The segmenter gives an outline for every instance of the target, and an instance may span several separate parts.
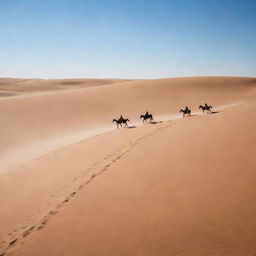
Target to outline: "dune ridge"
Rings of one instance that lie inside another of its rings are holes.
[[[0,99],[0,107],[2,111],[0,118],[1,133],[0,138],[1,144],[0,149],[0,153],[3,157],[0,161],[3,170],[12,168],[25,161],[17,161],[15,166],[10,164],[10,161],[3,163],[12,157],[12,153],[16,148],[17,155],[32,148],[34,143],[48,140],[50,145],[51,140],[62,137],[65,138],[82,132],[80,131],[89,132],[93,129],[110,127],[112,119],[122,114],[126,115],[132,122],[137,122],[139,114],[146,110],[153,112],[154,115],[160,116],[178,112],[181,107],[188,105],[194,110],[198,108],[198,104],[203,104],[206,99],[214,105],[226,104],[246,99],[255,92],[255,79],[251,78],[207,77],[200,77],[198,78],[183,78],[163,79],[140,81],[128,81],[120,83],[111,84],[107,86],[93,87],[89,90],[85,89],[77,91],[71,90],[64,93],[59,92],[48,94],[27,95],[26,97],[18,98],[13,97]],[[44,152],[37,152],[35,143],[34,149],[29,151],[37,156]],[[56,148],[63,145],[62,143],[56,142]],[[51,87],[50,80],[48,86]]]
[[[99,86],[107,85],[117,83],[125,82],[131,80],[125,79],[33,79],[11,78],[0,78],[0,96],[4,96],[6,97],[20,95],[26,95],[34,93],[41,93],[54,92],[66,90],[79,89],[89,88]]]
[[[44,255],[45,251],[40,245],[46,243],[41,241],[35,246],[33,246],[34,240],[29,246],[25,246],[25,254],[22,248],[18,254],[15,254],[15,250],[21,245],[24,239],[29,239],[29,235],[34,233],[34,232],[44,230],[44,226],[64,207],[65,212],[65,205],[70,202],[72,203],[72,199],[78,194],[83,193],[84,188],[94,180],[98,176],[108,170],[123,157],[135,149],[136,152],[137,145],[143,145],[145,140],[149,140],[150,139],[155,136],[161,136],[162,133],[171,129],[176,125],[183,125],[183,128],[189,124],[188,122],[200,122],[201,124],[205,121],[198,119],[200,117],[208,119],[208,122],[211,122],[209,115],[202,115],[194,118],[198,120],[195,121],[190,118],[162,123],[148,127],[140,127],[143,131],[129,143],[129,145],[123,147],[117,151],[105,157],[104,160],[91,168],[91,173],[88,169],[78,177],[75,178],[75,181],[67,197],[66,197],[52,209],[35,225],[23,229],[22,233],[17,238],[9,240],[6,252],[14,252],[15,255],[26,255],[27,251],[34,253],[37,255]],[[240,104],[227,109],[227,114],[221,110],[220,114],[230,118],[230,115],[234,120],[234,112],[243,112],[252,106],[255,106],[255,102],[251,103]],[[44,236],[39,236],[35,233],[35,239],[44,239]],[[171,246],[169,250],[175,253],[175,249]],[[87,248],[82,246],[83,250],[80,249],[80,253]],[[163,255],[157,251],[156,254],[151,255]],[[94,253],[90,254],[88,250],[88,255],[95,255]],[[57,250],[63,250],[60,246]],[[90,219],[85,218],[85,222]],[[222,247],[218,249],[222,252]],[[121,249],[116,248],[117,252]],[[61,254],[66,252],[65,251],[61,251]],[[128,250],[128,256],[131,251]],[[247,117],[245,122],[248,122]],[[69,249],[71,254],[72,249]],[[240,255],[239,253],[233,255]],[[222,119],[222,125],[223,123],[223,117]],[[124,133],[124,129],[123,131],[120,133]],[[47,233],[52,231],[46,231]],[[183,255],[189,255],[188,253]],[[56,255],[54,254],[48,254],[51,255]],[[186,250],[186,248],[182,250]]]
[[[6,98],[0,101],[0,106],[7,110],[0,119],[5,126],[1,125],[2,133],[9,131],[11,139],[1,135],[2,152],[7,152],[6,148],[13,150],[19,146],[24,149],[27,141],[34,143],[40,138],[45,141],[58,135],[65,136],[82,129],[86,131],[107,127],[113,115],[125,112],[135,125],[136,129],[115,129],[115,125],[107,133],[103,132],[84,140],[82,135],[74,144],[73,137],[67,145],[56,150],[53,144],[51,152],[29,161],[14,171],[0,177],[1,220],[0,245],[0,255],[85,255],[131,255],[164,255],[168,254],[187,255],[201,255],[213,254],[220,255],[242,255],[255,252],[253,231],[245,233],[244,227],[254,226],[252,217],[255,208],[249,208],[256,193],[250,183],[255,179],[254,175],[255,163],[251,160],[255,149],[256,139],[253,131],[256,123],[255,108],[255,79],[251,78],[203,78],[166,79],[126,82],[91,88],[78,92],[72,90],[66,93],[37,94],[20,98]],[[139,125],[138,113],[143,109],[151,111],[147,106],[152,106],[156,121],[165,121],[152,124]],[[215,114],[203,115],[198,110],[198,105],[206,102],[214,106]],[[195,114],[189,118],[182,118],[178,114],[179,108],[189,104]],[[231,213],[225,209],[237,207],[237,217],[229,219]],[[198,215],[202,217],[204,224],[200,228]],[[56,103],[64,107],[53,110]],[[242,233],[242,243],[238,238],[238,232]],[[214,214],[218,215],[219,225],[215,220]],[[238,222],[236,229],[230,227]],[[46,129],[39,133],[40,126]],[[216,190],[211,181],[216,181]],[[184,216],[183,211],[192,213]],[[168,225],[176,232],[167,229]],[[94,108],[89,108],[90,104],[94,104]],[[46,125],[51,125],[51,129],[47,129]],[[193,209],[193,202],[198,208]],[[61,244],[69,244],[64,248]],[[236,176],[230,176],[234,171]]]

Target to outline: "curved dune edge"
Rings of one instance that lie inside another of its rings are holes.
[[[53,93],[56,92],[69,90],[90,88],[108,85],[117,83],[121,83],[131,81],[127,79],[32,79],[10,78],[0,78],[0,96],[6,97],[17,96],[25,96],[43,94],[51,92]]]
[[[204,134],[208,145],[215,145],[214,141],[218,138],[219,142],[221,137],[223,139],[229,138],[227,140],[230,144],[230,139],[237,141],[235,136],[234,138],[235,131],[236,132],[240,129],[238,128],[243,128],[246,135],[242,142],[244,143],[243,147],[247,146],[246,151],[242,151],[241,159],[245,157],[244,161],[251,158],[250,154],[255,151],[255,144],[252,142],[255,141],[255,136],[251,132],[253,129],[251,124],[255,124],[255,114],[248,117],[249,110],[255,109],[255,102],[251,100],[251,102],[238,106],[233,107],[223,112],[223,111],[216,115],[208,115],[200,116],[192,118],[188,118],[182,119],[178,121],[172,121],[150,126],[139,127],[138,129],[124,130],[113,132],[107,135],[110,139],[114,136],[127,139],[128,145],[122,145],[120,148],[118,144],[118,149],[110,154],[104,157],[104,160],[98,163],[85,171],[82,171],[78,176],[73,179],[69,186],[64,189],[65,193],[61,194],[62,193],[58,194],[57,198],[52,199],[52,204],[48,209],[44,209],[44,211],[48,211],[48,213],[42,216],[41,220],[34,225],[23,227],[15,233],[10,236],[3,244],[2,242],[3,247],[7,246],[7,250],[5,252],[11,253],[17,251],[14,255],[25,255],[29,254],[38,255],[43,255],[47,252],[48,255],[52,255],[57,252],[60,256],[66,253],[73,253],[70,247],[67,249],[71,251],[66,252],[62,247],[55,244],[56,249],[52,251],[53,254],[48,250],[53,247],[48,247],[45,245],[52,242],[44,240],[49,236],[49,233],[54,236],[54,231],[52,234],[51,226],[55,231],[57,226],[57,228],[63,229],[63,226],[59,226],[58,221],[56,225],[56,219],[60,219],[60,222],[64,221],[69,223],[69,221],[65,216],[65,212],[74,210],[76,206],[83,209],[87,206],[83,207],[80,202],[74,206],[71,199],[79,195],[78,197],[86,196],[85,201],[85,206],[87,203],[88,192],[84,195],[85,191],[84,188],[87,188],[87,184],[91,184],[91,182],[95,180],[95,186],[99,186],[95,178],[106,171],[106,170],[110,171],[113,167],[116,176],[117,174],[118,180],[121,178],[119,173],[116,173],[120,168],[125,170],[130,173],[129,179],[133,179],[133,175],[136,175],[135,171],[133,167],[135,163],[138,164],[139,162],[134,160],[134,151],[139,155],[143,154],[144,155],[151,155],[152,144],[154,149],[154,142],[160,140],[159,145],[163,145],[167,146],[168,150],[173,151],[173,149],[168,147],[165,142],[167,133],[165,132],[172,132],[172,129],[176,128],[172,126],[180,126],[182,131],[189,129],[184,127],[186,126],[191,128],[193,132],[196,132],[195,128],[200,130],[202,125],[206,127],[204,128],[211,129],[210,134]],[[82,246],[78,250],[83,256],[84,250],[88,250],[85,255],[95,255],[92,249],[88,249],[88,248],[83,246],[83,243],[80,237],[76,238],[81,242],[75,243],[73,238],[66,236],[62,239],[71,239],[73,244],[74,242],[76,246]],[[172,139],[176,138],[176,142],[179,139],[187,146],[181,149],[183,150],[187,148],[189,149],[193,148],[196,144],[194,139],[189,145],[189,141],[185,143],[183,137],[189,135],[183,132],[179,133],[179,138],[174,137],[171,137]],[[130,165],[126,169],[125,164],[121,167],[115,168],[116,165],[122,165],[122,158],[129,158],[130,152],[133,151],[133,157]],[[161,166],[161,162],[156,161],[152,161],[147,158],[140,159],[144,163],[149,161],[149,167],[147,163],[146,166],[150,168],[150,165],[153,165],[151,172],[156,170],[156,164]],[[223,250],[232,250],[229,248],[211,248],[211,242],[209,248],[205,248],[206,253],[212,250],[219,250],[219,255],[222,255]],[[132,251],[130,246],[135,246],[138,241],[136,241],[137,237],[133,245],[129,245],[126,249],[128,251],[122,251],[122,255],[130,255]],[[230,172],[234,167],[228,162],[229,166],[222,166],[222,171],[226,171]],[[102,253],[110,253],[110,251],[103,251],[105,250],[109,250],[108,247],[100,246],[99,251]],[[126,180],[123,185],[128,186],[128,190],[124,190],[127,197],[130,193],[134,194],[129,189],[129,185]],[[117,245],[113,244],[114,251],[117,251],[115,255],[120,255],[118,252],[121,248]],[[234,123],[239,126],[236,128],[234,124],[230,126],[229,121],[235,122],[234,121],[238,115],[240,119]],[[177,249],[175,246],[174,250],[169,244],[165,249],[168,249],[169,251],[174,253]],[[84,223],[79,217],[81,223],[78,225],[86,225],[84,226],[86,229],[87,221],[91,222],[91,220],[86,219]],[[245,164],[249,165],[249,172],[256,166],[251,162]],[[198,155],[204,151],[202,147],[197,145]],[[95,192],[97,196],[101,196],[102,189],[101,186],[97,188],[100,192]],[[158,173],[151,173],[156,180],[160,178]],[[221,156],[221,151],[219,154],[214,147],[213,152],[208,153],[213,153],[218,156]],[[58,213],[58,218],[53,218],[53,224],[47,222]],[[164,158],[164,161],[166,161],[173,165],[178,163],[168,161],[168,158]],[[160,253],[162,252],[156,250],[155,254],[151,255],[164,255]],[[37,235],[40,233],[34,232],[42,229],[43,235]],[[125,237],[122,230],[120,225],[121,234],[123,238]],[[240,253],[233,253],[233,255],[245,255]],[[204,123],[213,125],[213,128],[204,124]],[[225,133],[225,131],[231,131],[231,135]],[[20,247],[21,244],[28,239],[28,240],[24,245]],[[214,127],[215,125],[214,121],[217,121],[218,126]],[[146,141],[148,146],[142,146]],[[189,156],[190,161],[194,161],[192,157]],[[227,164],[222,157],[223,164]],[[112,206],[113,202],[113,197],[110,201]],[[65,204],[67,206],[69,202],[70,204],[67,210]],[[226,148],[231,151],[230,145]],[[53,243],[57,243],[57,240],[53,240]],[[99,247],[97,242],[97,246],[95,243],[95,248]],[[225,155],[225,144],[223,150]],[[49,223],[50,231],[47,229]],[[193,166],[190,167],[197,173],[197,171],[193,169]],[[118,230],[114,229],[113,232],[117,232]],[[143,152],[139,147],[143,147]],[[114,224],[110,222],[110,227]],[[252,247],[248,247],[254,250],[256,249]],[[105,178],[101,179],[103,183]],[[34,236],[28,236],[31,234],[34,234]],[[217,131],[217,135],[213,134]],[[158,140],[154,138],[158,136]],[[211,147],[207,150],[211,151]],[[111,183],[111,179],[107,181]],[[138,179],[136,183],[138,187]],[[97,215],[97,211],[93,213]],[[114,212],[110,211],[115,215],[115,210]],[[142,250],[146,248],[142,246]],[[122,246],[126,247],[125,246],[122,242]],[[240,121],[243,125],[241,127]],[[126,174],[125,176],[127,179],[128,177]],[[111,239],[110,241],[112,244],[113,242]],[[160,244],[164,242],[159,241]],[[186,253],[186,247],[185,249],[184,253]],[[217,130],[213,129],[217,127]],[[250,175],[254,175],[251,172]],[[90,204],[90,199],[89,198],[89,205]],[[63,211],[59,211],[62,209],[63,207]],[[155,208],[149,208],[152,210]],[[90,215],[91,218],[94,215]],[[94,232],[92,236],[95,236]],[[240,161],[238,164],[241,165]],[[239,193],[237,196],[240,197]],[[192,255],[190,254],[184,254],[187,255]],[[126,134],[129,132],[131,134]],[[134,139],[134,134],[136,136]],[[194,172],[189,172],[192,174]],[[233,201],[235,199],[232,197]],[[115,176],[112,177],[115,179]],[[186,168],[188,168],[189,164]],[[200,181],[201,187],[202,185]],[[31,242],[29,239],[31,238]],[[51,206],[55,205],[54,207]],[[241,252],[244,253],[245,251]]]
[[[62,91],[29,95],[22,97],[5,97],[0,100],[0,107],[1,111],[0,120],[1,131],[0,136],[0,172],[7,171],[38,157],[71,143],[76,140],[87,138],[86,134],[95,129],[110,127],[112,119],[122,114],[128,117],[134,124],[138,119],[138,115],[147,110],[158,116],[168,115],[170,113],[178,113],[180,108],[189,105],[193,110],[198,109],[198,105],[206,101],[215,106],[247,100],[255,95],[255,88],[256,80],[252,78],[226,77],[194,77],[190,78],[182,78],[130,81],[122,81],[116,80],[110,84],[98,86],[93,85],[86,89]],[[44,88],[51,88],[53,81],[44,80]],[[34,87],[39,81],[30,80],[25,83],[32,83]],[[16,87],[25,82],[16,82]],[[61,80],[62,83],[70,80]],[[99,83],[107,83],[100,80]]]

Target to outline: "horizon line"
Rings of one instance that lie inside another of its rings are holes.
[[[192,78],[199,77],[197,78],[204,77],[232,77],[251,78],[255,78],[256,76],[256,75],[251,76],[231,75],[191,75],[189,76],[177,76],[149,78],[122,78],[114,77],[116,78],[110,77],[62,77],[48,78],[36,77],[32,77],[12,76],[14,77],[6,76],[0,76],[0,79],[25,79],[34,80],[32,79],[39,80],[59,80],[63,79],[67,80],[80,79],[87,79],[102,80],[106,79],[111,80],[151,80],[179,78]]]

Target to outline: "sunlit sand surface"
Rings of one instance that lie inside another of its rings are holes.
[[[119,255],[256,255],[255,238],[256,215],[255,198],[256,164],[254,160],[256,149],[256,80],[252,78],[228,77],[194,77],[184,78],[129,81],[125,80],[89,79],[61,80],[42,80],[0,79],[0,86],[0,142],[0,227],[0,254],[9,255]],[[130,119],[129,128],[117,129],[111,120],[122,115]],[[144,124],[138,117],[147,111],[153,114],[154,122]],[[197,107],[206,102],[213,106],[213,114],[204,114]],[[192,116],[183,118],[179,110],[187,105],[192,109]]]

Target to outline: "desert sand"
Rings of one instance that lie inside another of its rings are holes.
[[[0,142],[0,255],[83,255],[256,255],[256,209],[254,201],[256,194],[256,163],[254,159],[256,150],[256,79],[235,77],[193,77],[166,79],[129,81],[125,80],[28,80],[21,82],[17,79],[2,79],[0,103]],[[121,113],[131,120],[130,125],[133,129],[117,129],[111,122],[113,118],[118,118]],[[138,116],[146,111],[153,112],[156,122],[152,124],[143,124]],[[213,106],[214,114],[202,114],[197,107],[206,102]],[[187,105],[192,109],[193,116],[182,118],[179,110]],[[19,83],[27,83],[20,89]],[[5,86],[5,80],[11,85]]]

